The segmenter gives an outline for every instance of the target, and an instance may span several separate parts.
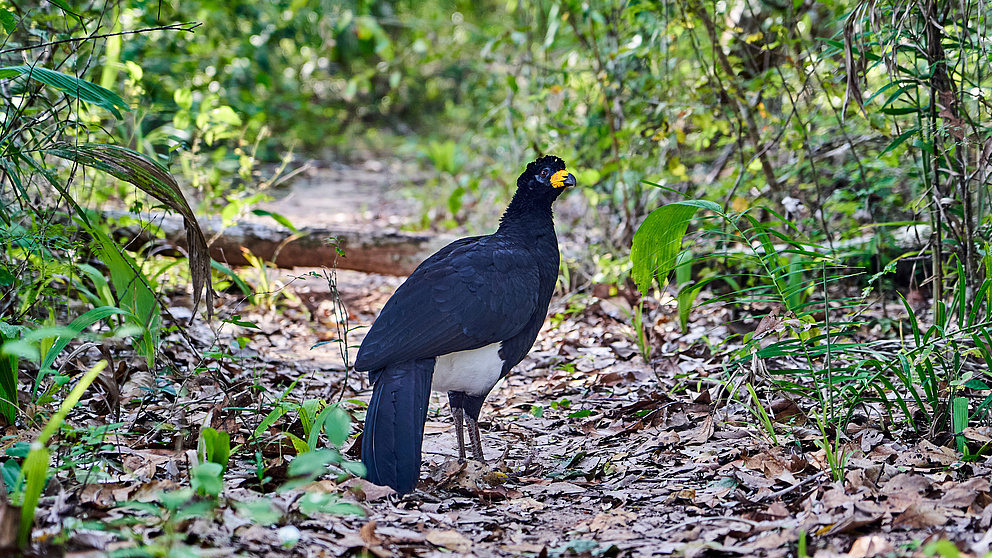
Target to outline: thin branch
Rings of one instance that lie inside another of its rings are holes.
[[[785,495],[826,475],[830,470],[824,470],[804,479],[796,484],[790,486],[762,497],[757,501],[773,500]]]
[[[186,22],[155,27],[151,27],[134,30],[109,33],[64,39],[27,46],[0,50],[0,55],[5,54],[48,47],[65,43],[107,38],[160,30],[174,30],[178,31],[191,32],[203,24],[198,22]]]

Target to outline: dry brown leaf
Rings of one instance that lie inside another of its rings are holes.
[[[708,414],[700,425],[686,434],[686,444],[698,445],[703,444],[708,441],[715,431],[715,427],[712,413]]]
[[[821,501],[828,510],[833,510],[837,508],[844,508],[850,506],[855,502],[855,498],[847,493],[842,487],[835,487],[825,491],[821,499]]]
[[[987,444],[992,443],[992,428],[984,427],[986,428],[978,428],[970,426],[963,429],[961,433],[967,440],[983,444]]]
[[[681,489],[671,495],[670,500],[682,500],[691,501],[695,499],[696,495],[696,491],[693,489]]]
[[[364,479],[354,478],[347,481],[340,486],[350,488],[350,493],[354,495],[355,499],[362,502],[374,502],[383,499],[389,495],[396,493],[392,488],[374,484]]]
[[[749,457],[745,460],[745,464],[749,469],[756,470],[763,472],[767,478],[772,479],[779,477],[787,467],[787,463],[783,456],[783,452],[781,447],[773,447]]]
[[[162,492],[171,492],[176,490],[180,487],[174,481],[168,480],[156,480],[139,486],[131,498],[141,502],[156,502]]]
[[[960,483],[955,483],[952,487],[948,489],[940,500],[941,506],[956,508],[968,508],[980,494],[989,492],[990,484],[988,478],[976,477]]]
[[[872,536],[866,536],[858,538],[853,544],[848,554],[848,558],[871,558],[876,556],[893,552],[895,548],[883,537],[874,535]]]
[[[866,454],[870,453],[873,448],[883,441],[884,436],[882,432],[874,429],[867,429],[862,432],[860,445],[863,452]]]
[[[122,502],[128,500],[130,496],[137,488],[136,486],[128,486],[118,483],[106,483],[102,484],[91,484],[84,486],[79,495],[80,502],[91,504],[99,508],[107,508],[111,507],[118,502]]]
[[[833,535],[852,532],[877,522],[885,515],[883,514],[866,515],[856,512],[845,516],[827,529],[825,533],[821,532],[820,534],[826,534]]]
[[[916,473],[901,473],[891,478],[881,486],[880,492],[884,495],[900,492],[909,492],[922,493],[929,489],[931,485],[930,481],[921,475]]]
[[[156,463],[145,456],[132,454],[133,455],[126,455],[121,462],[124,468],[128,473],[128,480],[136,480],[144,482],[148,482],[154,478],[156,470]]]
[[[385,526],[377,525],[376,530],[377,535],[394,543],[415,543],[422,542],[427,539],[425,534],[414,530],[389,526]]]
[[[805,414],[795,401],[789,398],[779,398],[771,403],[771,409],[774,413],[774,417],[777,422],[784,423],[790,422],[794,424],[804,424],[806,418]]]
[[[545,494],[552,495],[562,495],[577,494],[586,492],[586,489],[582,487],[569,482],[554,482],[546,486]]]
[[[471,540],[454,530],[438,531],[432,530],[427,533],[426,540],[433,545],[446,548],[455,552],[466,553],[471,550],[473,543]]]
[[[4,549],[13,548],[16,542],[18,531],[20,524],[21,510],[21,506],[13,506],[9,503],[4,486],[0,486],[0,490],[3,490],[2,498],[0,498],[0,549]]]
[[[958,461],[959,457],[956,452],[950,448],[935,445],[927,440],[922,440],[918,445],[919,449],[928,460],[932,463],[936,463],[942,465],[951,465]]]
[[[360,528],[359,533],[360,536],[367,546],[378,546],[383,542],[376,533],[376,521],[373,520],[366,523]]]
[[[589,524],[590,531],[597,532],[603,532],[618,527],[624,527],[638,517],[636,513],[623,510],[610,510],[609,512],[596,514]]]
[[[434,421],[426,421],[424,429],[424,435],[442,434],[452,429],[452,425],[448,423],[444,422]]]
[[[780,307],[774,307],[770,312],[762,317],[753,335],[753,339],[759,339],[769,333],[782,331],[784,328],[784,321],[780,316]]]
[[[745,546],[751,552],[762,550],[769,550],[781,548],[795,543],[799,536],[798,531],[791,529],[765,532],[758,536],[757,540]]]
[[[918,503],[911,506],[904,512],[894,519],[892,525],[895,527],[901,527],[907,529],[925,529],[944,525],[947,521],[947,517],[942,513],[936,510],[932,504],[926,503]]]

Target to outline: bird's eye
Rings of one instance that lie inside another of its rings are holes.
[[[540,174],[540,175],[542,178],[546,178],[548,175],[548,171],[547,169],[543,169]]]

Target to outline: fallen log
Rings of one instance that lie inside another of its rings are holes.
[[[355,228],[329,228],[307,227],[295,232],[262,224],[243,222],[225,228],[220,218],[200,218],[200,225],[208,240],[210,255],[215,260],[230,266],[250,265],[242,249],[247,250],[254,256],[282,268],[305,267],[333,267],[364,272],[402,276],[409,275],[423,260],[452,240],[449,236],[391,230],[366,230]],[[115,235],[128,250],[146,250],[149,244],[158,245],[157,252],[169,255],[183,255],[186,247],[185,231],[181,218],[158,214],[144,214],[136,215],[124,212],[104,212],[107,217],[120,219],[125,216],[138,219],[142,224],[130,224],[116,228]],[[339,248],[344,252],[339,256]]]

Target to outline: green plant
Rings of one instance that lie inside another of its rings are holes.
[[[52,368],[56,359],[73,340],[86,336],[85,330],[100,321],[115,315],[128,315],[127,311],[114,307],[99,307],[88,311],[74,320],[67,326],[51,326],[28,330],[19,339],[9,338],[3,344],[0,354],[8,364],[19,358],[25,358],[39,362],[39,369],[31,394],[32,400],[38,400],[38,391],[47,376],[53,375],[56,379],[51,389],[58,389],[64,382],[65,378]],[[128,330],[118,330],[118,334],[127,334]],[[13,330],[9,325],[6,330],[12,334]],[[16,376],[11,376],[14,381],[16,387]],[[28,328],[21,327],[22,332]]]
[[[315,348],[328,343],[336,343],[339,357],[345,368],[345,377],[342,384],[346,386],[352,369],[350,348],[352,348],[348,343],[348,337],[352,331],[364,326],[351,327],[350,322],[350,314],[345,304],[338,288],[337,269],[337,260],[332,263],[330,270],[324,270],[322,277],[327,283],[333,310],[333,320],[336,332],[336,338],[332,340],[319,342],[310,348]],[[336,257],[343,257],[345,253],[337,238],[331,238],[328,242],[335,246]],[[345,390],[343,387],[338,398],[339,404],[344,395]],[[315,272],[311,272],[311,277],[319,277]]]
[[[20,336],[20,329],[0,320],[0,413],[8,424],[13,424],[18,412],[17,395],[18,366],[19,360],[17,355],[3,350],[6,343],[17,340]]]
[[[261,451],[256,451],[254,454],[254,470],[256,477],[256,481],[258,484],[259,491],[264,492],[264,488],[267,483],[272,480],[272,477],[266,474],[265,460]]]
[[[703,290],[694,283],[692,276],[692,268],[691,263],[693,259],[693,254],[691,250],[685,250],[679,254],[678,258],[675,264],[675,283],[678,289],[678,293],[676,298],[678,315],[681,329],[683,333],[687,333],[689,316],[694,303],[698,295]]]
[[[769,380],[775,388],[812,398],[818,405],[817,422],[823,436],[822,445],[833,472],[842,473],[846,458],[838,440],[828,441],[828,433],[840,427],[851,407],[844,404],[856,399],[851,396],[864,379],[852,373],[849,364],[866,346],[851,339],[857,325],[856,320],[831,318],[831,313],[856,309],[861,300],[832,297],[828,287],[847,277],[833,259],[816,245],[791,238],[776,228],[791,229],[791,224],[779,216],[771,223],[762,223],[749,213],[730,215],[710,202],[687,201],[666,205],[652,213],[636,233],[632,250],[633,276],[643,293],[652,283],[655,276],[665,279],[678,260],[681,243],[693,214],[700,208],[718,215],[730,228],[732,234],[716,237],[723,250],[714,250],[704,257],[734,261],[745,271],[730,282],[735,287],[728,293],[707,303],[722,302],[771,309],[752,332],[745,335],[735,366],[750,369],[744,374],[759,373],[767,368],[763,363],[771,359],[798,360],[802,367],[787,366],[768,370],[768,377],[754,378],[745,384],[754,405],[748,407],[773,441],[777,443],[772,420],[759,402],[752,383],[756,379]],[[714,276],[699,282],[705,284],[726,276]],[[768,342],[770,335],[779,339]]]
[[[805,530],[800,530],[797,545],[797,558],[809,558],[807,551],[807,534]]]
[[[129,325],[139,330],[137,351],[145,357],[149,367],[153,366],[158,344],[161,321],[159,305],[153,290],[155,286],[141,270],[137,263],[126,253],[102,230],[84,223],[83,227],[95,238],[92,247],[109,269],[114,290],[116,305],[123,311],[121,314]]]
[[[287,431],[282,431],[279,435],[289,439],[297,453],[298,457],[309,453],[320,452],[322,456],[331,455],[335,458],[320,462],[325,465],[332,465],[341,474],[364,475],[364,468],[361,463],[348,461],[337,449],[318,450],[320,435],[324,434],[330,444],[336,448],[341,448],[351,433],[351,415],[338,404],[329,405],[321,399],[309,399],[299,403],[289,400],[287,396],[293,388],[292,384],[279,398],[272,409],[255,429],[252,439],[258,439],[281,418],[291,412],[296,412],[305,433],[305,440]],[[260,479],[264,477],[263,465],[257,461],[256,472]],[[240,452],[241,446],[232,449],[232,453]]]
[[[213,462],[202,462],[190,469],[190,480],[191,486],[197,495],[217,498],[223,490],[224,486],[223,478],[224,468],[221,464]]]
[[[5,179],[0,196],[0,242],[4,243],[3,269],[11,276],[2,285],[6,308],[15,308],[11,322],[16,323],[43,308],[57,309],[66,303],[61,278],[88,275],[97,292],[83,293],[95,304],[120,307],[137,318],[131,324],[146,329],[139,342],[147,359],[154,358],[157,308],[148,278],[136,263],[103,230],[104,217],[85,210],[81,201],[104,196],[107,176],[128,183],[184,217],[190,246],[189,259],[195,304],[206,290],[208,313],[212,310],[206,242],[191,210],[174,178],[154,159],[114,142],[101,120],[121,121],[132,111],[128,103],[114,91],[85,79],[87,53],[96,40],[73,41],[33,64],[0,67],[0,77],[8,86],[2,91],[4,120],[0,124],[0,167]],[[72,34],[75,23],[83,24],[84,16],[59,3],[52,12],[32,11],[19,20],[4,22],[5,44],[17,51],[43,51],[49,44],[27,39],[33,33]],[[94,267],[80,267],[91,250],[108,266],[115,292],[110,293],[106,281],[95,280]],[[78,181],[81,166],[101,172],[84,186]],[[92,248],[82,237],[95,238]],[[114,80],[102,79],[110,86]]]
[[[707,284],[718,278],[732,287],[728,293],[708,301],[771,308],[752,332],[744,334],[736,365],[750,364],[751,373],[768,374],[759,378],[770,381],[774,388],[812,398],[820,407],[815,419],[823,438],[818,443],[835,478],[843,478],[848,453],[839,435],[857,409],[866,404],[874,405],[892,419],[892,409],[898,409],[912,426],[928,425],[924,435],[935,439],[942,431],[955,435],[959,451],[968,454],[962,431],[988,410],[989,397],[983,393],[981,403],[971,406],[970,391],[987,389],[988,384],[975,376],[967,359],[977,356],[984,367],[992,363],[991,281],[985,280],[970,297],[976,304],[969,308],[965,295],[966,285],[960,281],[949,304],[937,300],[932,324],[924,328],[910,303],[903,299],[912,336],[894,350],[891,341],[868,342],[856,339],[863,299],[833,296],[844,281],[858,276],[839,267],[824,248],[786,236],[775,228],[792,226],[781,218],[763,224],[747,214],[730,215],[707,203],[681,202],[660,208],[647,219],[637,233],[632,251],[633,275],[642,291],[650,287],[654,277],[665,278],[677,261],[677,253],[689,219],[699,207],[718,214],[732,229],[731,236],[716,236],[723,250],[712,250],[709,256],[735,262],[745,273],[711,276],[696,284]],[[751,409],[767,433],[774,437],[772,419],[757,405]],[[779,366],[772,368],[763,363],[778,360]],[[749,381],[752,402],[758,400]],[[782,365],[799,361],[803,366]],[[958,275],[966,272],[959,264]]]
[[[119,555],[124,556],[168,556],[193,554],[185,542],[186,533],[181,527],[184,522],[209,515],[217,508],[217,500],[197,498],[193,488],[183,488],[178,490],[158,493],[154,500],[149,502],[129,501],[122,504],[118,509],[129,514],[127,520],[113,520],[106,524],[90,525],[97,530],[118,528],[135,522],[160,529],[161,533],[153,538],[148,539],[141,537],[137,548],[123,549]],[[121,534],[128,535],[128,530],[124,527]]]
[[[21,520],[17,538],[19,547],[25,548],[28,544],[38,502],[46,481],[49,467],[50,453],[47,445],[52,436],[57,433],[69,412],[76,406],[85,391],[107,365],[107,361],[102,360],[86,372],[62,403],[56,413],[49,419],[41,433],[31,444],[30,449],[21,468],[21,477],[23,481],[18,481],[12,486],[19,487],[23,486],[23,492],[18,494],[21,507]]]
[[[200,430],[197,446],[197,456],[200,463],[213,463],[221,466],[222,471],[226,471],[231,453],[230,437],[227,432],[218,431],[210,427],[206,427]]]
[[[769,416],[754,389],[752,383],[747,383],[745,386],[750,397],[750,405],[745,404],[745,408],[757,418],[760,425],[773,445],[778,445],[778,440],[771,417]]]
[[[292,442],[298,453],[303,453],[316,450],[320,434],[323,432],[334,446],[342,446],[350,434],[350,415],[337,405],[327,405],[323,400],[311,399],[304,401],[297,406],[298,415],[306,435],[306,440],[301,439],[288,432],[283,432]]]
[[[80,479],[83,484],[112,481],[111,473],[117,466],[113,459],[108,458],[108,453],[113,451],[116,446],[107,440],[127,435],[127,423],[118,422],[96,426],[65,426],[61,429],[59,442],[52,444],[52,452],[55,458],[53,465],[54,472],[68,474],[70,478]]]
[[[634,310],[632,320],[632,325],[635,331],[635,340],[639,351],[645,362],[651,362],[651,344],[648,335],[648,326],[644,322],[644,313],[643,302],[642,300]]]
[[[952,541],[941,538],[926,544],[923,548],[923,552],[924,556],[939,556],[943,558],[958,558],[961,554],[957,547]]]
[[[280,281],[273,281],[269,278],[270,264],[253,254],[246,248],[242,246],[242,255],[255,272],[254,285],[249,301],[264,310],[273,309],[280,301],[287,300],[299,302],[295,294],[290,290],[286,289],[284,284]]]

